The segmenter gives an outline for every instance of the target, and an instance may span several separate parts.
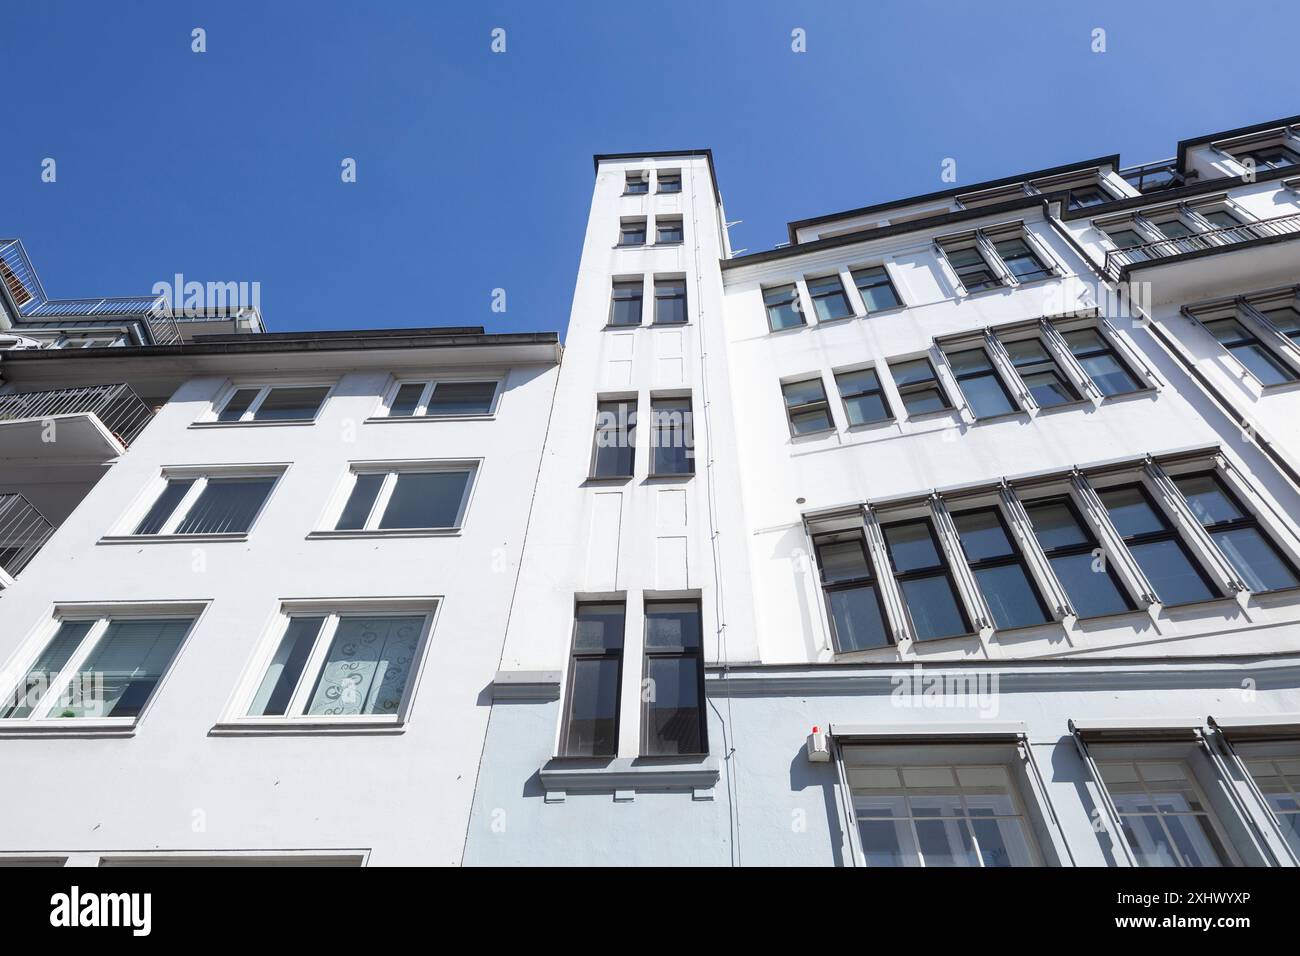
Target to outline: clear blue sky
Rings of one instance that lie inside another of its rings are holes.
[[[1171,156],[1179,138],[1298,113],[1292,4],[1077,3],[1067,12],[1050,3],[794,2],[333,2],[72,2],[6,3],[0,42],[5,81],[0,147],[0,234],[22,237],[51,295],[138,294],[178,272],[203,281],[258,281],[269,330],[480,324],[492,331],[563,330],[568,314],[597,152],[712,147],[736,246],[755,251],[785,240],[786,221],[940,189],[940,162],[953,156],[962,184],[1116,152],[1127,165]],[[358,183],[340,182],[342,158],[358,160]],[[492,28],[507,30],[507,53],[489,52]],[[192,28],[206,28],[208,53],[191,53]],[[507,314],[489,311],[494,287],[507,289]],[[44,157],[57,160],[57,183],[39,181]],[[806,29],[808,52],[791,53],[790,32]],[[1094,27],[1107,30],[1105,54],[1090,51]]]

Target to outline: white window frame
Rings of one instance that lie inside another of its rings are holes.
[[[157,602],[144,604],[61,604],[40,624],[0,673],[13,678],[0,685],[0,701],[9,702],[22,690],[26,675],[64,623],[89,621],[94,623],[59,673],[47,686],[40,704],[29,717],[0,719],[0,737],[39,734],[59,734],[103,736],[131,735],[138,724],[145,719],[160,696],[206,613],[208,602]],[[138,715],[134,717],[61,718],[40,716],[57,703],[101,641],[113,620],[142,620],[151,618],[164,619],[191,618],[191,623],[164,673]]]
[[[450,460],[415,460],[356,462],[350,463],[348,474],[328,506],[316,530],[308,538],[457,536],[463,533],[474,493],[482,471],[483,459],[454,459]],[[446,528],[380,529],[378,525],[390,502],[399,475],[406,473],[431,473],[435,472],[469,472],[469,477],[458,509],[456,525]],[[381,474],[385,477],[362,529],[339,530],[334,527],[340,518],[359,476]]]
[[[496,417],[503,393],[504,374],[496,373],[470,376],[443,376],[396,378],[384,394],[379,408],[370,421],[443,421],[488,420]],[[494,391],[489,411],[484,413],[445,415],[428,415],[428,405],[438,384],[463,384],[467,383],[493,383]],[[392,416],[391,410],[398,394],[403,386],[421,384],[424,388],[415,411],[410,416]]]
[[[267,508],[289,466],[285,463],[252,465],[164,467],[109,535],[102,538],[101,542],[127,542],[131,543],[177,541],[245,541]],[[266,497],[255,513],[246,532],[178,534],[174,531],[183,521],[206,488],[210,479],[270,478],[274,481]],[[193,480],[193,484],[177,504],[167,520],[156,534],[138,534],[134,531],[165,491],[170,480]]]
[[[314,423],[327,406],[338,384],[337,380],[326,381],[312,379],[308,380],[288,380],[269,383],[262,381],[233,381],[228,383],[213,402],[211,407],[201,420],[194,424],[209,427],[256,427],[301,425]],[[314,416],[308,419],[285,419],[273,421],[254,421],[253,418],[272,390],[286,388],[325,388],[326,392]],[[217,419],[228,404],[239,391],[259,389],[259,393],[237,421],[222,422]]]
[[[354,732],[363,728],[378,732],[401,732],[410,718],[439,616],[446,599],[439,595],[426,597],[394,598],[295,599],[282,601],[261,642],[255,650],[215,732],[221,733],[330,731]],[[395,714],[307,715],[305,710],[322,669],[341,620],[349,617],[414,616],[423,614],[424,620],[411,670],[401,703]],[[321,616],[326,618],[314,641],[284,716],[251,716],[248,711],[291,621],[294,617]]]

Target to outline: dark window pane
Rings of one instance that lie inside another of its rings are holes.
[[[1266,591],[1294,587],[1299,583],[1294,572],[1268,539],[1256,527],[1243,527],[1215,532],[1213,537],[1218,546],[1252,591]]]
[[[247,410],[260,392],[258,388],[238,389],[226,404],[217,418],[218,422],[237,422]]]
[[[1130,545],[1130,549],[1163,604],[1174,605],[1207,600],[1217,596],[1201,576],[1179,542],[1174,540],[1162,540]]]
[[[279,716],[285,714],[315,641],[325,620],[323,616],[313,617],[292,617],[265,674],[248,712],[250,716]]]
[[[856,537],[849,540],[817,544],[817,552],[822,582],[828,584],[869,577],[871,573],[861,537]]]
[[[804,325],[802,314],[799,309],[797,288],[795,284],[762,290],[770,327],[774,331]]]
[[[1049,619],[1043,610],[1034,589],[1021,565],[1017,563],[978,569],[974,573],[982,594],[988,604],[998,628],[1011,628],[1046,623]]]
[[[681,220],[657,219],[656,224],[657,236],[655,240],[659,243],[679,243],[683,241],[683,226]]]
[[[461,504],[470,477],[468,472],[444,472],[422,473],[398,473],[395,486],[379,525],[380,529],[403,529],[452,528],[457,526]]]
[[[890,368],[896,383],[899,387],[935,381],[935,375],[932,367],[927,359],[917,359],[904,362],[891,363]]]
[[[328,391],[328,387],[313,387],[273,388],[254,414],[254,421],[293,420],[309,420],[315,418]]]
[[[961,635],[969,632],[952,586],[946,575],[934,576],[902,580],[899,585],[918,640],[934,639]]]
[[[600,402],[598,408],[594,440],[593,477],[624,477],[632,475],[634,463],[636,420],[636,406],[634,402]]]
[[[901,304],[884,268],[879,266],[867,269],[860,270],[852,274],[855,282],[861,294],[867,311],[872,312],[897,307]]]
[[[624,645],[625,607],[620,603],[584,604],[578,606],[575,616],[575,627],[574,650],[579,652],[619,650]]]
[[[896,571],[901,573],[916,569],[934,567],[942,564],[942,560],[937,550],[927,522],[909,522],[885,526],[883,530],[893,565]]]
[[[699,605],[692,602],[655,602],[646,604],[646,647],[653,648],[699,649],[701,643],[701,622]]]
[[[961,387],[969,402],[975,415],[982,418],[1004,414],[1017,410],[995,373],[987,373],[979,376],[961,380]]]
[[[892,417],[882,394],[874,394],[853,397],[845,400],[845,405],[850,425],[865,424],[888,419]]]
[[[1112,355],[1104,354],[1080,358],[1080,363],[1091,379],[1105,396],[1127,393],[1138,390],[1139,386],[1127,369]]]
[[[1106,507],[1112,522],[1121,535],[1127,537],[1164,531],[1168,526],[1161,516],[1155,511],[1141,490],[1135,487],[1126,487],[1101,490],[1098,495]]]
[[[955,515],[953,519],[959,534],[962,547],[968,561],[974,563],[993,558],[1006,557],[1016,553],[996,513],[990,509]]]
[[[247,533],[275,483],[274,477],[249,478],[211,479],[176,529],[176,534],[202,534]]]
[[[1300,338],[1300,311],[1291,306],[1281,306],[1283,307],[1260,308],[1261,313],[1277,328],[1292,339]]]
[[[435,387],[426,412],[430,416],[483,415],[491,412],[497,386],[495,382],[439,382]]]
[[[565,753],[570,756],[613,756],[617,751],[617,722],[620,662],[616,659],[601,658],[583,659],[574,659],[569,694],[569,717],[565,743]]]
[[[94,622],[88,621],[66,621],[59,624],[58,630],[27,672],[23,680],[0,705],[5,708],[0,719],[19,719],[28,717],[43,698],[89,632]]]
[[[359,530],[363,529],[385,478],[385,474],[361,474],[356,476],[352,490],[336,525],[336,530]]]
[[[1088,552],[1080,554],[1052,557],[1051,564],[1067,595],[1073,608],[1079,617],[1086,618],[1123,612],[1131,609],[1131,605],[1109,572],[1102,567],[1101,559]]]
[[[692,656],[675,657],[650,657],[647,661],[646,676],[649,682],[646,706],[646,754],[653,755],[698,754],[703,752],[701,726],[703,717],[699,689],[699,658]]]
[[[830,276],[816,279],[809,279],[807,284],[819,321],[824,322],[846,317],[853,314],[839,276]]]
[[[414,415],[417,410],[425,387],[425,383],[408,383],[400,386],[393,400],[389,413],[390,417],[409,417]]]
[[[1090,542],[1091,538],[1082,528],[1069,507],[1062,502],[1026,505],[1026,511],[1031,520],[1040,545],[1046,550],[1058,548],[1084,545]]]
[[[825,410],[798,413],[791,416],[791,422],[795,436],[802,435],[831,429],[833,425],[829,412]]]
[[[136,620],[111,622],[104,634],[80,669],[82,693],[71,701],[66,708],[55,706],[49,716],[74,718],[137,717],[164,674],[191,625],[192,620]]]
[[[886,646],[889,642],[885,627],[883,614],[875,588],[872,584],[858,587],[833,590],[826,592],[834,633],[836,648],[839,652],[845,653],[853,651]]]
[[[133,533],[139,535],[157,535],[170,517],[177,506],[193,485],[196,479],[170,479],[162,493]]]
[[[905,407],[910,415],[917,415],[944,410],[949,407],[947,402],[937,387],[929,389],[904,393],[902,399]]]
[[[1226,521],[1231,521],[1244,517],[1241,511],[1215,478],[1208,474],[1179,476],[1173,480],[1185,498],[1193,513],[1204,526]]]
[[[1010,272],[1020,281],[1028,281],[1046,276],[1050,273],[1022,238],[1012,238],[995,243],[995,248]]]
[[[1048,371],[1022,375],[1022,379],[1033,398],[1040,407],[1047,408],[1075,401],[1078,397],[1070,386],[1056,372]]]

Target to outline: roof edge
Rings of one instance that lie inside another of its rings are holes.
[[[702,149],[668,150],[656,150],[637,152],[599,153],[593,155],[593,171],[598,172],[601,161],[615,161],[644,159],[662,157],[695,157],[702,156],[706,159],[716,202],[721,207],[722,201],[711,148]]]

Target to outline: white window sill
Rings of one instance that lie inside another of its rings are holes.
[[[138,718],[43,718],[34,720],[0,720],[0,738],[96,737],[130,737],[134,735]]]
[[[257,736],[332,735],[336,736],[359,735],[393,735],[405,733],[406,726],[398,717],[336,717],[332,718],[251,718],[224,721],[215,725],[209,732],[208,736]]]
[[[336,539],[373,539],[396,538],[459,537],[462,532],[460,528],[451,528],[447,529],[383,529],[361,530],[325,530],[313,531],[306,536],[307,540]]]
[[[96,543],[103,545],[161,544],[171,543],[224,542],[242,542],[248,540],[248,533],[237,533],[185,534],[155,535],[112,535],[103,537]]]
[[[303,426],[315,424],[316,418],[310,419],[292,419],[265,421],[231,422],[207,421],[194,422],[188,427],[198,429],[243,428]]]
[[[493,413],[487,414],[435,415],[409,416],[373,416],[364,420],[366,424],[379,423],[398,423],[444,421],[481,421],[494,420],[497,416]]]
[[[719,779],[719,764],[716,757],[708,754],[676,757],[639,757],[633,758],[611,757],[589,758],[560,756],[550,759],[540,770],[539,777],[548,802],[559,802],[568,793],[614,793],[616,799],[630,799],[619,794],[640,791],[690,791],[695,799],[711,800],[713,790]]]

